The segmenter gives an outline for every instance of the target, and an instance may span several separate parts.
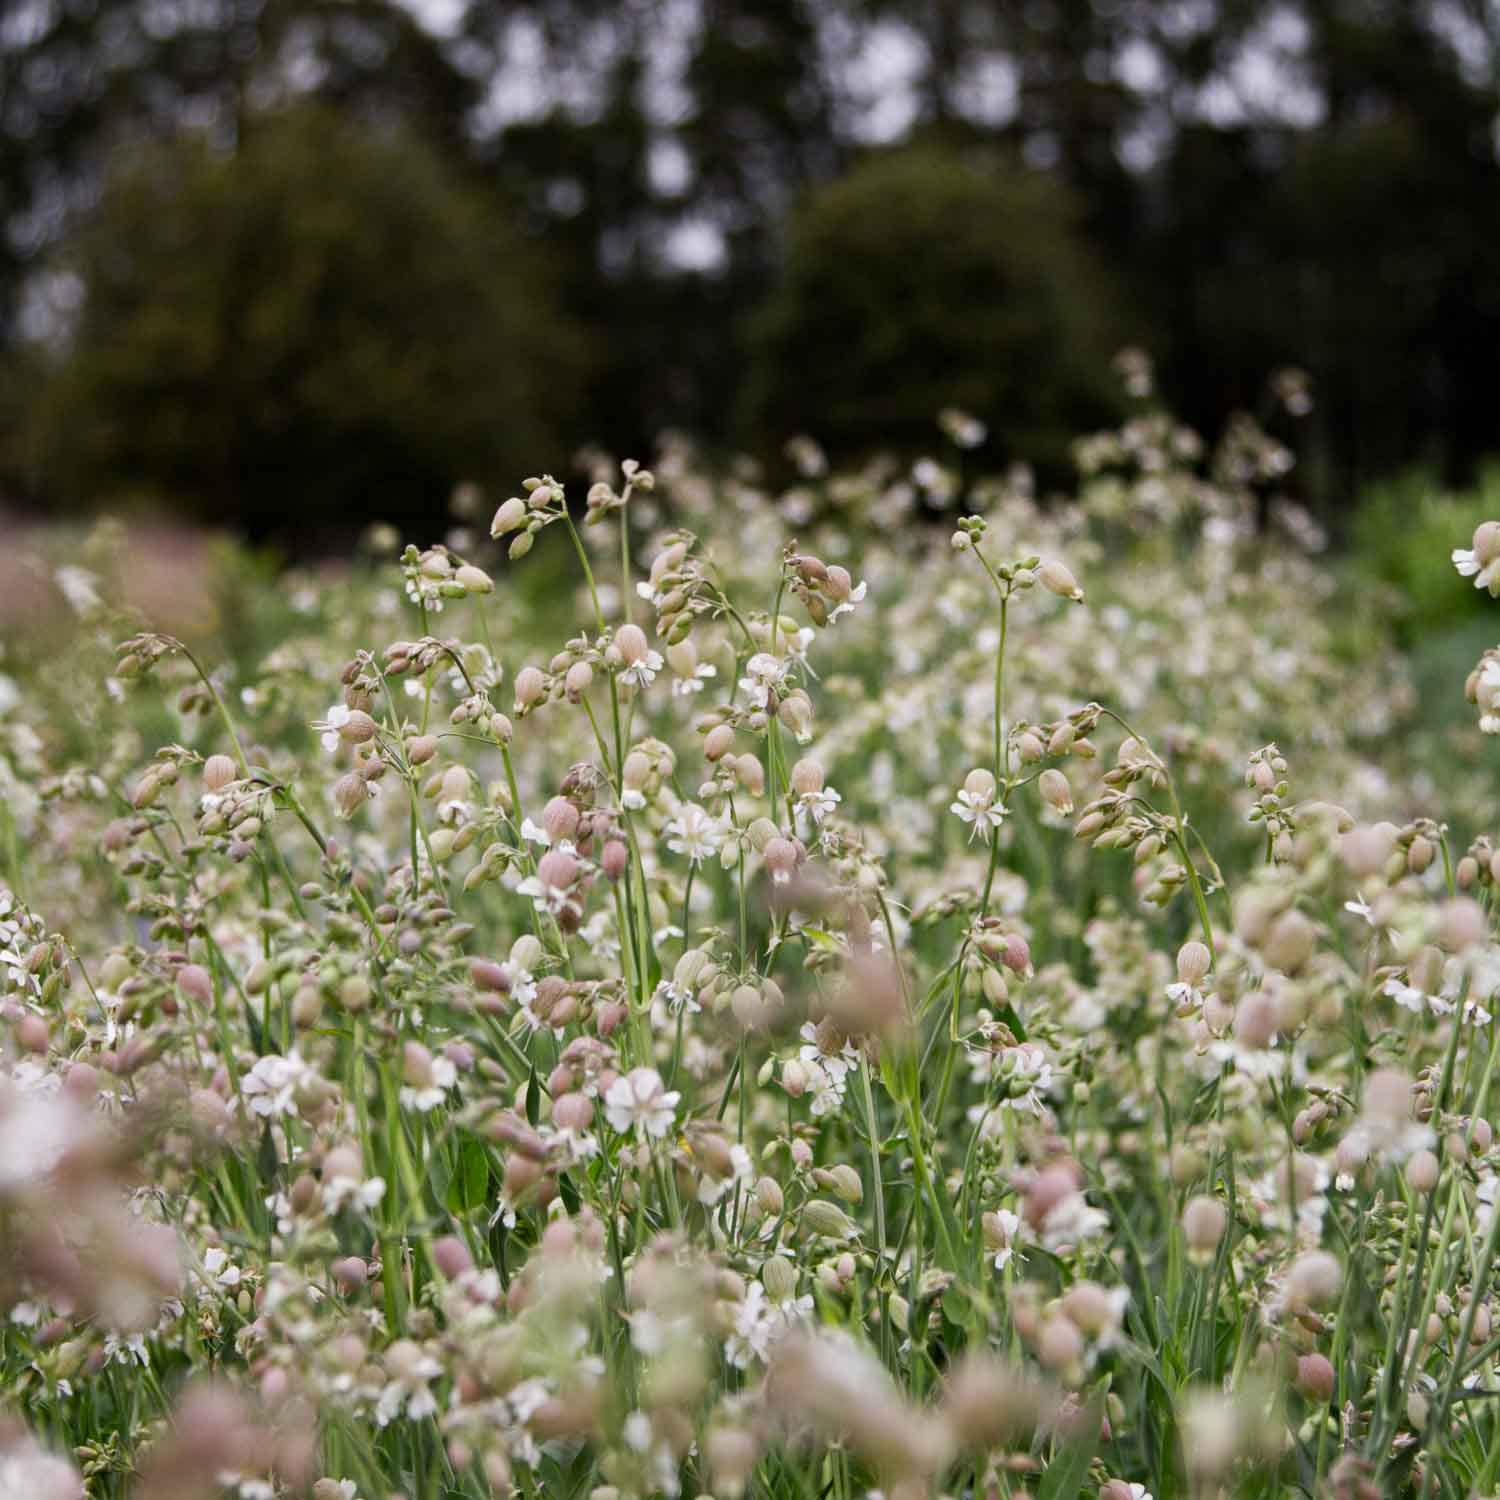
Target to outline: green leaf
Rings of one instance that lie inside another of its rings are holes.
[[[525,1100],[525,1110],[528,1121],[534,1128],[537,1124],[540,1114],[540,1088],[534,1065],[530,1072]]]
[[[481,1207],[487,1200],[490,1170],[488,1158],[484,1147],[477,1141],[464,1141],[460,1149],[456,1166],[447,1188],[446,1201],[449,1210],[457,1215],[467,1214]]]
[[[257,1167],[262,1183],[268,1188],[274,1189],[276,1183],[279,1166],[279,1160],[269,1120],[263,1126],[262,1133],[257,1155]]]

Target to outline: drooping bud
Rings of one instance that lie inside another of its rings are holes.
[[[1059,560],[1050,558],[1043,561],[1037,569],[1037,577],[1046,589],[1059,596],[1075,602],[1081,602],[1085,595],[1068,567]]]

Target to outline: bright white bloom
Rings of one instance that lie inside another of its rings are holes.
[[[730,1148],[731,1174],[722,1178],[716,1178],[705,1172],[701,1178],[696,1195],[699,1203],[707,1207],[715,1206],[736,1184],[748,1181],[752,1174],[752,1160],[748,1151],[743,1145],[736,1144]]]
[[[1000,1102],[1000,1107],[1027,1112],[1038,1116],[1042,1113],[1044,1096],[1050,1092],[1053,1084],[1053,1069],[1043,1049],[1034,1043],[1027,1042],[1004,1050],[1000,1058],[999,1074],[1009,1093]]]
[[[1021,1221],[1018,1215],[1008,1210],[1001,1209],[994,1212],[993,1218],[1003,1237],[1003,1242],[994,1254],[993,1261],[996,1270],[1003,1270],[1013,1257],[1014,1247],[1021,1228]]]
[[[799,835],[806,837],[821,826],[833,814],[842,800],[841,794],[832,788],[826,786],[819,790],[803,794],[797,800],[794,807]]]
[[[675,1016],[684,1010],[689,1014],[701,1013],[702,1008],[701,1003],[697,1000],[696,993],[667,979],[663,979],[658,985],[653,995],[653,1002],[663,1007],[668,1014]]]
[[[971,827],[970,838],[989,828],[998,829],[1009,812],[1004,804],[984,796],[973,796],[963,788],[956,793],[956,799],[950,806],[950,811]]]
[[[667,847],[674,852],[686,855],[694,865],[717,854],[724,842],[728,831],[724,822],[711,816],[697,803],[686,803],[681,806],[673,817],[666,822]]]
[[[1460,576],[1473,578],[1475,589],[1488,589],[1493,596],[1500,592],[1500,555],[1493,559],[1486,565],[1482,566],[1474,550],[1455,548],[1451,554],[1452,561]]]
[[[666,1090],[660,1074],[654,1068],[640,1067],[615,1080],[605,1095],[605,1110],[609,1124],[618,1132],[660,1138],[670,1132],[681,1092]]]
[[[331,1178],[325,1178],[322,1185],[322,1197],[325,1209],[328,1213],[336,1213],[346,1205],[362,1211],[371,1210],[383,1200],[386,1188],[384,1178],[374,1177],[363,1181],[351,1176],[336,1176]]]
[[[769,709],[772,694],[782,689],[790,664],[766,652],[757,652],[746,662],[745,675],[739,680],[739,688],[746,693],[754,705],[762,709]]]
[[[248,1097],[251,1110],[256,1114],[267,1118],[294,1113],[296,1106],[296,1090],[303,1081],[316,1075],[295,1048],[288,1054],[266,1056],[259,1059],[242,1081],[241,1092]]]
[[[830,626],[845,614],[852,613],[856,605],[863,601],[867,595],[868,589],[867,583],[862,580],[852,588],[846,599],[838,603],[833,610],[828,613],[827,622]]]
[[[404,1412],[410,1420],[418,1420],[435,1414],[439,1408],[428,1383],[442,1373],[442,1366],[430,1355],[417,1353],[409,1360],[403,1361],[401,1368],[385,1386],[379,1398],[375,1413],[378,1424],[383,1427]]]
[[[701,692],[707,681],[717,676],[716,668],[711,664],[703,663],[698,665],[692,675],[675,679],[672,689],[674,696],[688,696]]]
[[[314,722],[313,727],[320,731],[320,742],[324,750],[330,753],[337,752],[341,743],[339,730],[349,722],[351,715],[350,709],[342,703],[332,705],[323,720]]]
[[[730,1363],[743,1370],[757,1362],[764,1362],[776,1342],[788,1332],[811,1321],[814,1303],[810,1294],[789,1298],[779,1303],[772,1301],[761,1282],[751,1281],[736,1309],[734,1330],[725,1344],[725,1354]]]
[[[663,659],[660,653],[654,650],[647,650],[641,658],[627,666],[620,674],[621,680],[642,688],[649,687],[663,667]]]
[[[241,1270],[230,1261],[228,1254],[223,1248],[211,1247],[204,1252],[203,1265],[205,1274],[217,1285],[228,1288],[237,1287],[243,1279]]]
[[[54,576],[57,584],[74,613],[80,616],[85,616],[102,607],[103,602],[97,588],[98,576],[82,566],[70,564],[59,567]]]
[[[399,1095],[402,1106],[421,1112],[429,1112],[442,1103],[447,1090],[453,1087],[457,1080],[457,1066],[447,1057],[438,1056],[431,1058],[427,1068],[428,1078],[419,1086],[406,1085],[401,1088]]]

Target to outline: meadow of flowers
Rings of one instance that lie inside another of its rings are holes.
[[[38,539],[25,577],[54,606],[8,622],[0,670],[0,1489],[2,1500],[772,1497],[788,1499],[1494,1496],[1500,1489],[1500,1331],[1493,1326],[1500,950],[1492,928],[1500,806],[1475,745],[1500,728],[1500,653],[1474,668],[1468,751],[1416,756],[1415,692],[1372,597],[1334,570],[1308,517],[1273,496],[1290,456],[1247,420],[1210,448],[1154,405],[1143,365],[1128,362],[1138,415],[1080,445],[1077,493],[1042,505],[1022,472],[976,479],[982,431],[950,412],[931,460],[831,476],[811,442],[795,446],[800,482],[771,491],[751,471],[709,476],[674,442],[646,468],[602,460],[585,502],[542,476],[424,548],[374,532],[350,566],[296,569],[209,623],[168,574],[140,612],[118,528]],[[1453,587],[1500,589],[1500,523],[1455,539]]]

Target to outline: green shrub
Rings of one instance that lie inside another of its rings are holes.
[[[839,456],[855,457],[880,447],[908,452],[932,446],[934,411],[952,405],[985,421],[997,450],[1006,457],[1024,457],[1049,473],[1065,472],[1068,441],[1080,423],[1103,423],[1114,408],[1107,361],[1119,341],[1104,277],[1077,234],[1070,200],[1054,180],[1002,165],[979,168],[931,149],[876,157],[805,203],[792,218],[783,274],[752,326],[744,426],[763,441],[808,432]]]
[[[552,311],[544,270],[517,236],[413,139],[364,137],[333,114],[308,110],[258,122],[238,152],[227,156],[190,143],[138,157],[112,181],[71,262],[87,292],[72,344],[31,413],[31,460],[55,499],[88,502],[142,494],[217,519],[239,517],[258,533],[357,518],[427,514],[460,479],[496,477],[557,448],[553,421],[575,387],[576,341]]]

